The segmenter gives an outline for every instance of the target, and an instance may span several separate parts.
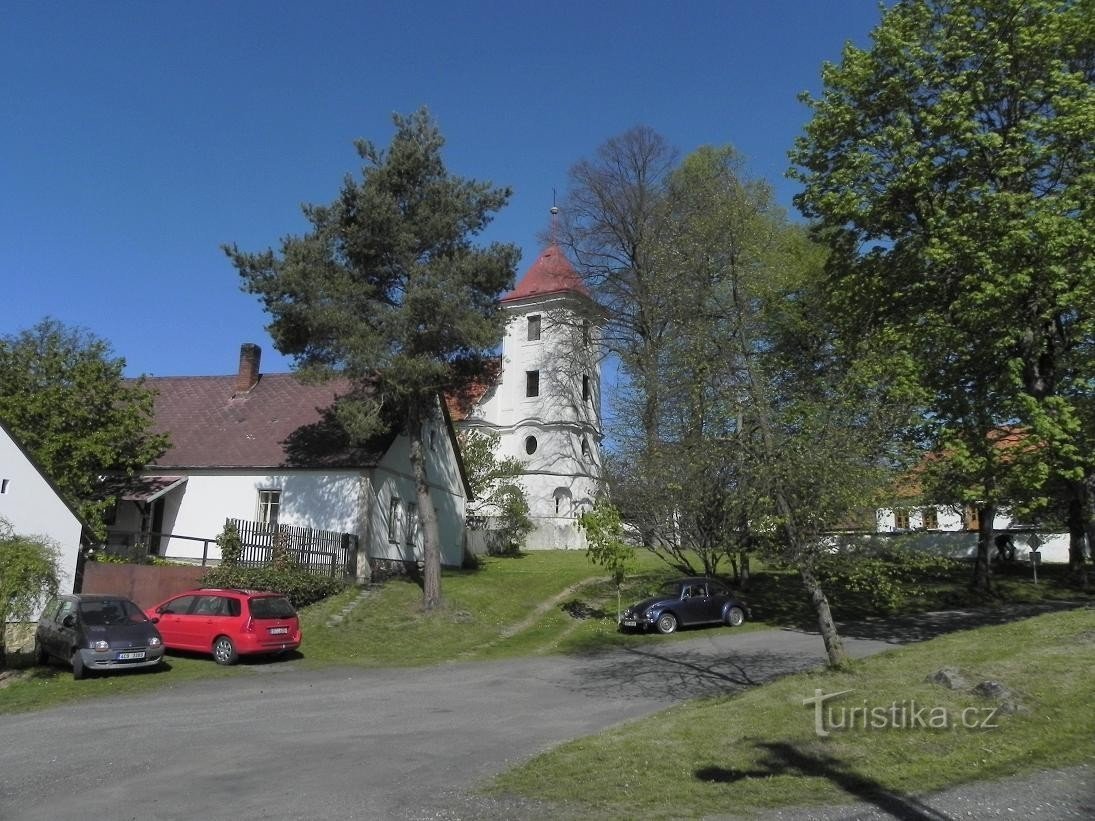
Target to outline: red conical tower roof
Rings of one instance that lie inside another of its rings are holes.
[[[531,297],[540,297],[567,292],[573,292],[586,297],[590,296],[587,288],[559,247],[553,243],[543,251],[522,277],[513,291],[500,300],[503,304]]]

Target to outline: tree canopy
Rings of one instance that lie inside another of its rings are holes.
[[[108,475],[133,476],[165,452],[167,437],[150,433],[154,393],[140,381],[124,378],[125,359],[114,356],[110,344],[85,330],[67,327],[55,319],[46,318],[30,329],[0,339],[0,418],[48,475],[65,498],[102,539],[105,535],[104,515],[116,502],[103,478]]]
[[[307,205],[302,209],[312,228],[307,234],[283,238],[279,252],[242,253],[235,245],[224,248],[242,278],[243,287],[260,298],[271,317],[270,330],[278,350],[293,357],[301,371],[319,377],[338,373],[351,379],[360,390],[337,403],[336,416],[352,437],[363,440],[396,422],[409,436],[424,540],[424,607],[431,608],[440,601],[440,550],[436,514],[430,499],[423,447],[423,427],[435,416],[439,395],[487,375],[488,355],[501,339],[504,323],[497,298],[513,285],[519,251],[513,245],[494,243],[482,248],[472,242],[509,199],[510,189],[449,174],[442,159],[443,137],[426,109],[407,116],[394,115],[395,134],[387,150],[363,140],[355,144],[363,165],[360,181],[348,175],[337,198],[328,205]]]
[[[1095,5],[1089,0],[903,0],[884,12],[869,49],[846,46],[841,63],[824,67],[821,97],[805,97],[814,114],[792,152],[793,174],[805,186],[795,201],[830,247],[829,292],[834,315],[844,317],[846,335],[870,335],[906,352],[926,395],[928,445],[951,464],[935,473],[937,496],[978,501],[982,524],[976,584],[988,588],[987,560],[994,511],[1020,486],[1037,489],[1048,477],[1047,464],[1085,472],[1073,459],[1091,390],[1090,352],[1095,326],[1095,211]],[[1002,458],[997,443],[1017,426],[1042,444],[1039,459]]]

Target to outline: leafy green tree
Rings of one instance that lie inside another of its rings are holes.
[[[621,586],[627,572],[634,568],[635,548],[625,540],[623,524],[618,510],[605,500],[598,500],[592,509],[581,514],[578,519],[578,525],[585,532],[587,539],[587,556],[590,561],[607,569],[616,587],[617,597],[617,622],[621,617]]]
[[[951,461],[935,493],[977,501],[981,530],[973,586],[986,591],[994,512],[1017,485],[1036,490],[1049,476],[1045,464],[1065,466],[1076,447],[1077,407],[1063,381],[1082,393],[1090,391],[1090,373],[1067,372],[1067,363],[1078,346],[1091,346],[1095,308],[1095,257],[1091,255],[1095,195],[1095,8],[1090,0],[903,0],[885,11],[868,50],[846,45],[841,64],[823,66],[823,95],[806,99],[814,114],[791,154],[794,174],[805,186],[796,203],[830,245],[830,306],[848,321],[848,333],[882,335],[919,365],[919,379],[928,392],[928,445]],[[1043,460],[1002,458],[996,445],[1019,420],[1043,449]],[[1073,463],[1071,470],[1077,479],[1084,466]]]
[[[127,380],[124,376],[125,359],[114,356],[109,344],[85,330],[70,328],[48,317],[30,329],[0,339],[0,417],[56,485],[65,498],[102,539],[105,535],[104,515],[117,501],[105,476],[133,476],[167,450],[167,437],[150,433],[154,393],[139,380]]]
[[[396,132],[386,151],[365,140],[355,143],[364,165],[360,182],[348,176],[337,199],[328,205],[307,205],[303,210],[312,227],[308,234],[283,238],[280,252],[243,253],[235,245],[224,248],[243,279],[243,288],[259,296],[272,318],[269,328],[279,351],[293,356],[303,372],[320,377],[337,373],[349,378],[359,389],[336,404],[336,416],[351,437],[363,441],[397,423],[408,436],[424,545],[423,607],[429,611],[440,603],[440,550],[437,514],[430,498],[424,446],[424,427],[437,417],[439,396],[487,374],[488,352],[496,346],[505,326],[497,298],[512,285],[519,253],[514,246],[495,243],[482,249],[471,242],[509,198],[510,190],[449,174],[442,159],[443,136],[425,108],[409,116],[394,116]]]
[[[498,436],[487,431],[471,430],[461,436],[461,451],[466,474],[475,499],[469,503],[467,511],[469,527],[488,530],[490,552],[502,555],[515,555],[520,549],[533,527],[526,495],[518,480],[523,470],[520,460],[513,457],[498,458],[496,452]]]
[[[17,535],[8,521],[0,518],[0,667],[3,666],[5,655],[5,634],[8,621],[28,621],[47,597],[57,594],[60,574],[58,559],[58,547],[42,537]]]
[[[740,158],[730,149],[703,148],[686,158],[673,178],[670,192],[671,238],[664,250],[666,265],[672,265],[678,281],[680,314],[673,319],[675,333],[663,382],[671,386],[673,416],[663,425],[682,445],[688,463],[700,464],[699,453],[718,454],[733,468],[722,475],[722,488],[696,481],[689,490],[703,505],[724,515],[725,550],[760,548],[795,567],[814,608],[831,665],[841,665],[846,659],[818,568],[829,549],[825,536],[873,501],[886,476],[895,424],[906,407],[867,351],[841,348],[825,313],[817,308],[824,254],[774,206],[768,186],[743,174]]]

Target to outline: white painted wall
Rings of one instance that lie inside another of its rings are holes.
[[[574,522],[580,513],[591,508],[602,484],[600,402],[600,371],[591,352],[596,343],[597,327],[590,328],[591,344],[584,349],[580,342],[583,331],[574,311],[573,296],[559,295],[507,304],[510,315],[502,345],[502,370],[498,384],[484,397],[461,427],[488,429],[499,436],[497,452],[500,457],[515,457],[526,466],[522,478],[535,528],[525,544],[529,549],[585,548],[585,538]],[[539,370],[540,390],[537,397],[526,397],[526,373]],[[528,317],[541,316],[540,340],[528,340]],[[569,505],[556,506],[557,491],[569,491]],[[583,376],[589,376],[590,398],[583,399]],[[526,444],[530,436],[536,438],[536,452],[528,454]]]
[[[12,525],[18,534],[30,536],[41,536],[57,545],[59,550],[60,592],[72,593],[82,527],[79,520],[3,428],[0,428],[0,515]]]
[[[369,509],[370,556],[407,561],[422,559],[422,535],[420,525],[408,540],[408,503],[419,504],[409,458],[409,438],[402,434],[394,442],[374,473],[371,503]],[[446,428],[439,418],[428,425],[425,434],[427,475],[431,488],[431,498],[437,515],[442,564],[457,567],[463,562],[466,494],[458,465],[457,456]],[[399,500],[399,519],[395,529],[396,541],[389,540],[389,522],[393,497]]]

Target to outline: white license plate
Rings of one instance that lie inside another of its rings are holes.
[[[119,661],[144,659],[146,655],[145,651],[140,651],[136,652],[124,652],[118,653],[117,658]]]
[[[624,619],[622,622],[623,626],[632,627],[637,626],[637,621],[633,619]]]
[[[269,629],[269,633],[272,635],[287,634],[289,628],[285,627],[274,627]]]

